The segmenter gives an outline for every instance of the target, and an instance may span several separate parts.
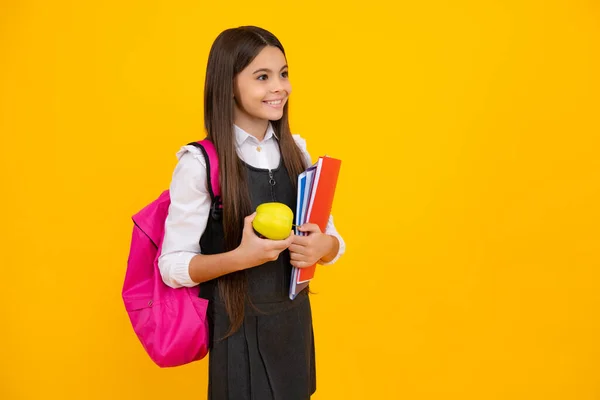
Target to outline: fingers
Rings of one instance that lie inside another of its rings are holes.
[[[282,251],[290,247],[294,240],[293,235],[291,235],[287,238],[282,240],[278,240],[262,239],[267,245],[270,249],[279,250],[277,251]]]
[[[291,265],[297,268],[306,268],[311,266],[315,264],[314,263],[310,263],[306,261],[303,261],[299,260],[301,261],[291,261]]]
[[[314,255],[308,247],[292,244],[289,249],[290,251],[290,263],[295,267],[300,268],[304,268],[309,267],[315,264],[316,260]]]
[[[290,252],[297,253],[301,253],[304,251],[305,247],[306,246],[299,245],[294,243],[289,246],[289,248]]]
[[[290,243],[287,239],[285,240],[279,240],[259,239],[263,244],[263,248],[262,253],[265,254],[270,261],[274,261],[279,257],[280,253],[289,247]]]
[[[308,245],[310,240],[308,236],[294,235],[292,243],[298,245],[302,246],[306,246]]]
[[[290,244],[293,243],[295,236],[296,236],[294,230],[292,230],[291,229],[290,234],[285,240],[289,241]]]
[[[307,261],[308,259],[305,254],[299,253],[290,252],[290,257],[291,261]]]
[[[288,248],[288,246],[287,242],[283,241],[280,241],[280,242],[272,244],[269,248],[278,252],[281,252]]]
[[[311,223],[306,223],[297,228],[299,229],[298,230],[302,232],[315,233],[322,233],[321,230],[317,224]]]

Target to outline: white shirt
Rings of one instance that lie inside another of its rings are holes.
[[[189,265],[192,258],[201,252],[199,241],[206,228],[211,204],[211,199],[208,191],[205,159],[199,149],[191,145],[182,147],[177,153],[178,163],[175,168],[170,186],[170,197],[171,201],[165,223],[165,232],[162,249],[158,262],[163,281],[169,286],[175,288],[184,286],[191,287],[197,285],[189,276]],[[237,126],[234,126],[238,156],[248,164],[255,167],[265,169],[275,169],[279,165],[280,153],[276,136],[270,123],[264,138],[260,141]],[[339,251],[335,258],[324,265],[333,264],[345,251],[345,243],[335,228],[332,215],[330,216],[325,233],[336,237],[339,241]],[[305,140],[298,135],[292,135],[308,165],[312,164],[310,156],[307,151]]]

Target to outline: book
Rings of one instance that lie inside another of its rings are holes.
[[[341,160],[326,156],[319,158],[317,162],[299,175],[298,181],[297,205],[295,222],[297,226],[296,229],[296,234],[307,234],[298,231],[297,227],[305,223],[313,223],[319,226],[321,231],[325,232],[330,216],[341,164]],[[289,295],[292,300],[307,286],[310,280],[314,277],[316,269],[316,264],[306,268],[293,268],[292,272]]]

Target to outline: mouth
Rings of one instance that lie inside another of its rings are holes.
[[[275,100],[263,101],[263,103],[270,107],[275,108],[279,108],[283,107],[285,99],[277,99],[279,100]]]

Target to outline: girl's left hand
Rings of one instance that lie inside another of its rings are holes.
[[[308,236],[294,235],[292,243],[289,248],[291,259],[291,263],[294,267],[301,268],[309,267],[317,263],[319,260],[330,252],[332,244],[329,235],[322,233],[318,225],[309,223],[307,223],[297,228],[302,232],[308,232]]]

